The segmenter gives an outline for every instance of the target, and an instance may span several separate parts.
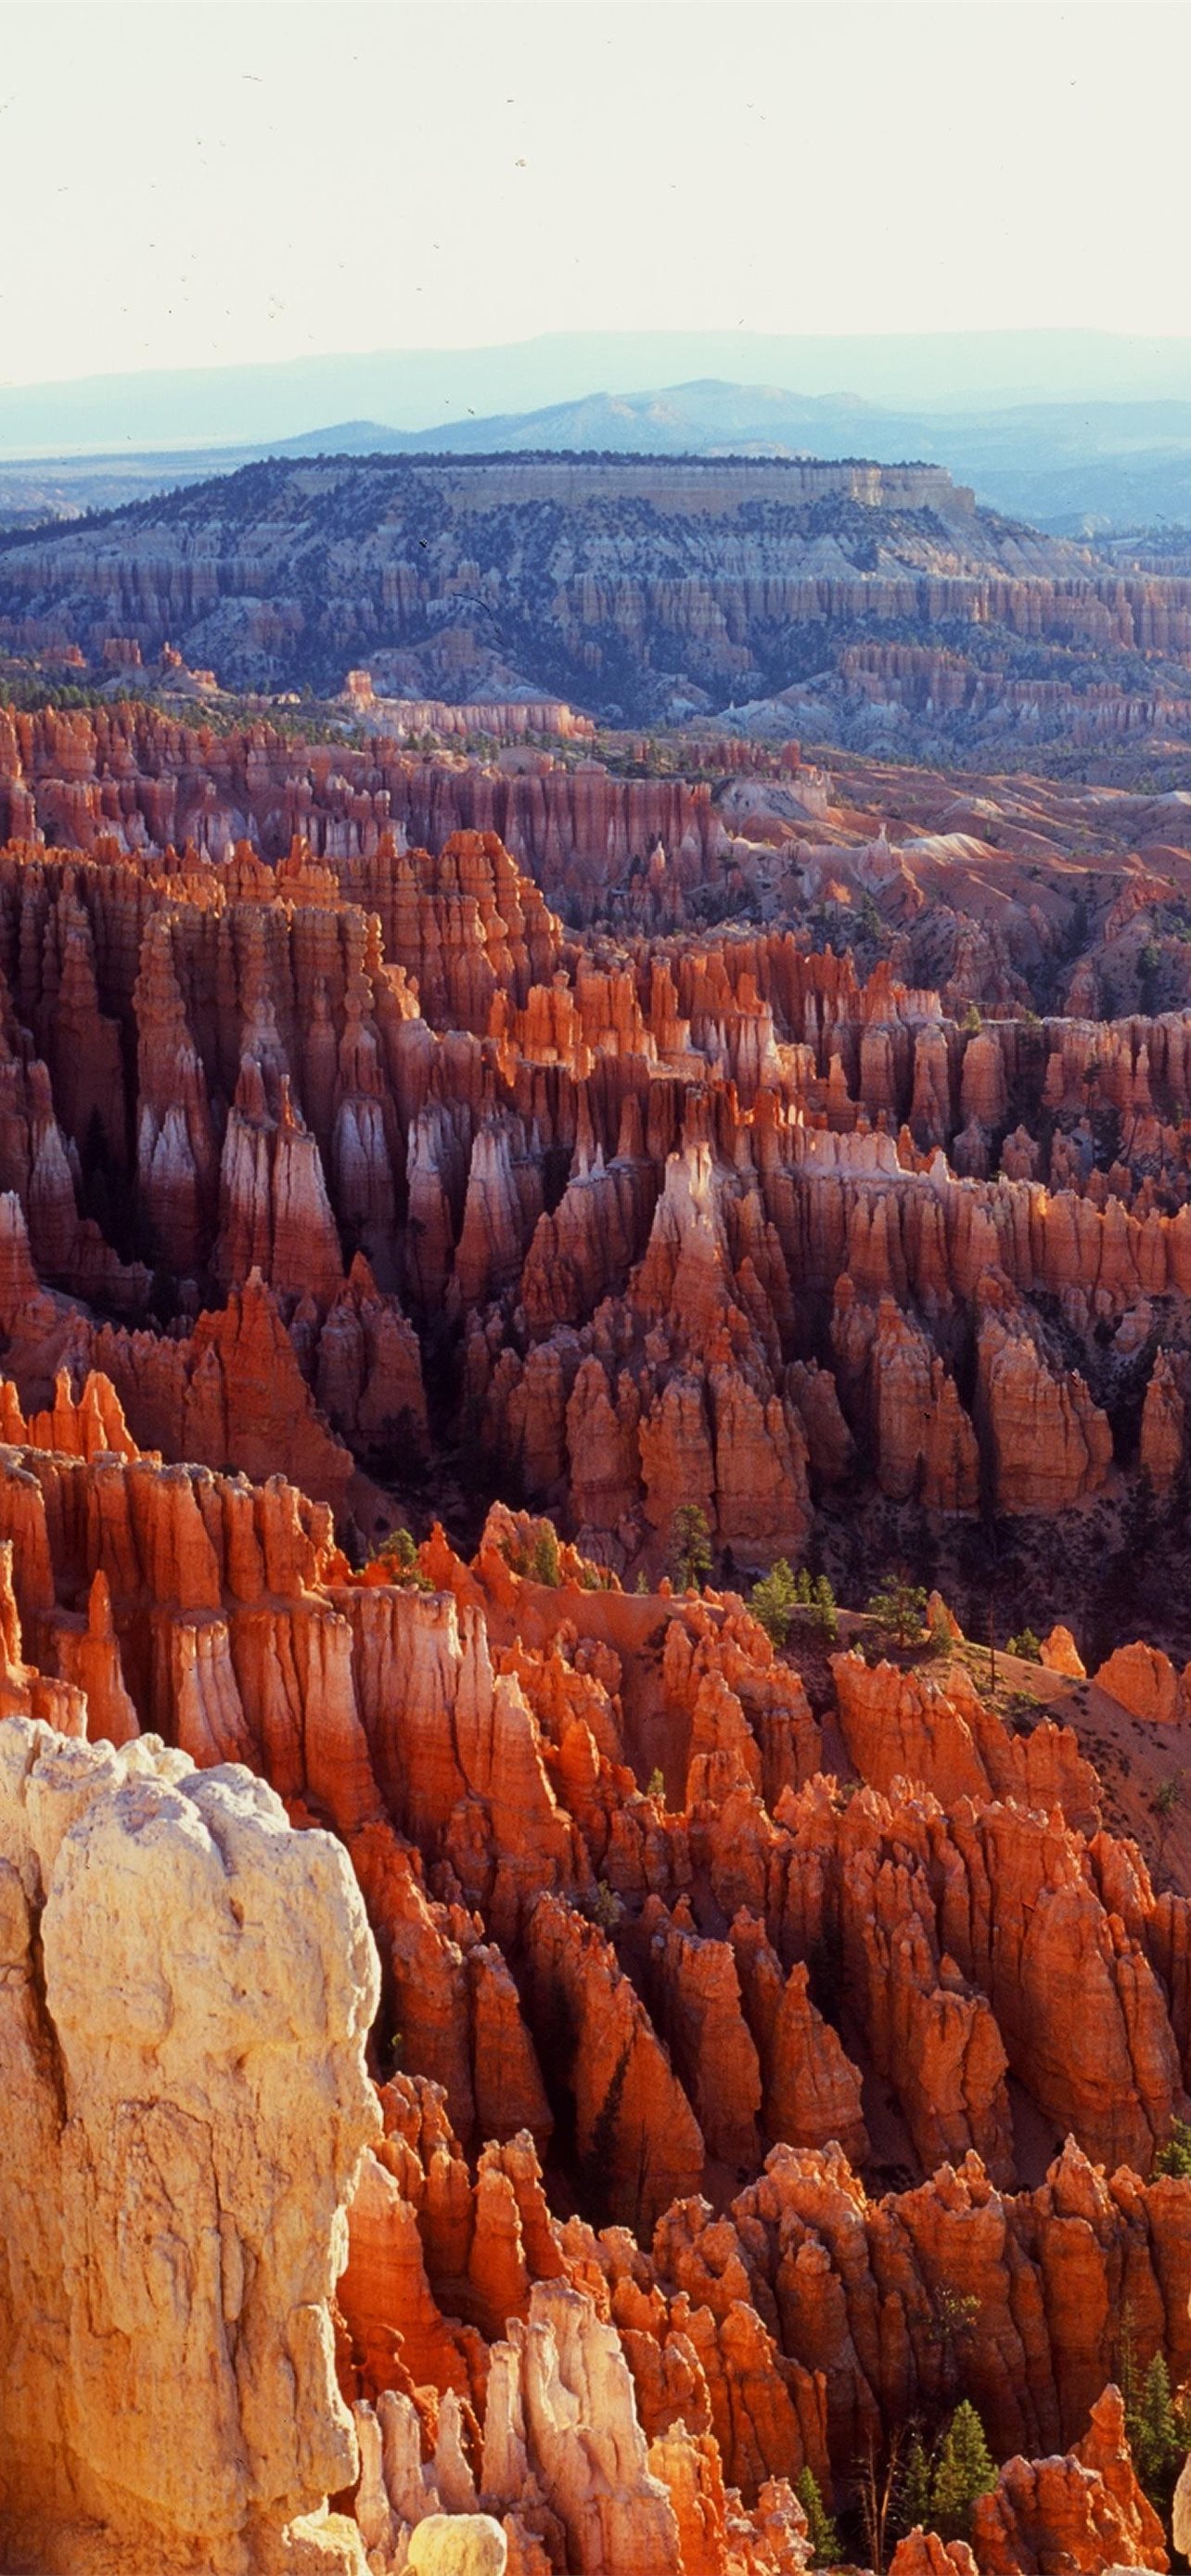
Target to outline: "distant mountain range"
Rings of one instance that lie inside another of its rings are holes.
[[[481,415],[523,413],[584,399],[594,387],[674,386],[700,380],[798,388],[802,399],[824,397],[904,412],[976,412],[1020,405],[1191,400],[1191,338],[1160,338],[1080,330],[814,336],[715,330],[698,332],[553,332],[521,343],[467,350],[417,350],[317,357],[264,365],[149,372],[28,386],[0,383],[0,459],[99,450],[150,451],[271,444],[328,422],[377,421],[412,432]]]
[[[889,408],[852,393],[798,393],[773,383],[744,384],[713,377],[627,394],[591,392],[531,410],[481,412],[477,405],[422,427],[395,426],[380,416],[336,417],[327,427],[221,445],[148,446],[0,463],[0,524],[14,525],[115,506],[205,479],[269,455],[559,452],[716,456],[864,457],[884,464],[913,458],[937,463],[974,488],[980,503],[1058,534],[1091,534],[1168,522],[1191,524],[1191,361],[1186,394],[985,405],[982,409]],[[22,395],[0,390],[0,437]],[[498,352],[476,353],[478,394]],[[58,387],[64,423],[83,387]],[[358,370],[390,363],[336,361],[350,387]]]

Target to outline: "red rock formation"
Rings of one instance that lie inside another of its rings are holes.
[[[1168,1655],[1139,1641],[1119,1647],[1096,1672],[1094,1682],[1138,1718],[1167,1723],[1180,1722],[1188,1715],[1187,1676],[1179,1677]]]
[[[1031,2462],[1016,2458],[1005,2463],[993,2494],[978,2499],[973,2514],[973,2543],[981,2576],[1068,2576],[1068,2571],[1086,2571],[1092,2576],[1114,2564],[1165,2570],[1170,2564],[1163,2542],[1161,2523],[1138,2485],[1130,2460],[1120,2393],[1110,2385],[1092,2409],[1090,2430],[1069,2457]]]
[[[925,2532],[919,2526],[899,2540],[890,2563],[890,2576],[979,2576],[977,2564],[967,2543],[961,2540],[944,2543],[935,2532]]]
[[[1147,1388],[1141,1427],[1140,1462],[1158,1495],[1167,1492],[1180,1470],[1184,1454],[1185,1410],[1182,1391],[1167,1354],[1160,1350]]]
[[[1091,1403],[1084,1380],[1076,1374],[1070,1381],[1051,1375],[1028,1331],[1006,1326],[999,1316],[990,1315],[980,1330],[979,1345],[981,1400],[988,1426],[998,1502],[1002,1510],[1058,1510],[1101,1485],[1112,1454],[1111,1432],[1106,1417]]]
[[[529,2014],[538,2042],[573,2096],[577,2151],[589,2170],[589,2187],[604,2199],[611,2213],[645,2230],[676,2194],[695,2187],[702,2171],[704,2144],[696,2119],[644,2011],[604,1938],[548,1896],[536,1905],[528,1927]]]
[[[644,1973],[656,2023],[667,2040],[677,2071],[700,2127],[708,2154],[746,2169],[756,2162],[758,2147],[757,2116],[761,2107],[762,2083],[758,2053],[744,2016],[735,1962],[729,1944],[699,1938],[685,1904],[671,1917],[658,1898],[649,1898],[641,1919],[642,1938],[650,1945]]]
[[[254,1271],[222,1310],[201,1315],[192,1335],[180,1340],[104,1327],[93,1336],[94,1356],[119,1393],[139,1439],[173,1457],[194,1458],[219,1469],[238,1469],[258,1477],[270,1475],[281,1458],[310,1495],[341,1508],[352,1471],[351,1455],[332,1435],[313,1402],[274,1297]],[[403,1381],[416,1402],[408,1371]]]
[[[1183,880],[1178,846],[1141,867],[1112,841],[1163,818],[1001,783],[1002,850],[985,856],[975,789],[903,772],[904,822],[882,832],[889,781],[854,767],[852,801],[781,813],[798,771],[722,762],[733,796],[532,764],[513,774],[343,746],[344,767],[267,734],[207,739],[105,708],[93,718],[4,720],[1,792],[22,830],[68,823],[81,848],[0,851],[0,1496],[2,1713],[98,1742],[105,1761],[244,1763],[348,1850],[381,1953],[382,2001],[371,2048],[387,2121],[356,2196],[337,2332],[344,2388],[361,2406],[360,2527],[384,2576],[430,2517],[499,2513],[516,2576],[662,2560],[693,2576],[794,2576],[806,2547],[788,2484],[809,2461],[823,2486],[910,2416],[935,2424],[969,2388],[1005,2468],[980,2566],[1150,2546],[1107,2417],[1080,2459],[1064,2457],[1122,2362],[1122,2326],[1181,2383],[1191,2366],[1189,2185],[1152,2169],[1191,2081],[1191,1919],[1179,1813],[1151,1822],[1186,1698],[1177,1561],[1186,1295],[1191,1294],[1191,1045],[1178,1009],[1101,1024],[1022,1017],[1030,982],[1070,971],[1069,895],[1031,851],[1079,852],[1093,949],[1116,977]],[[1050,1627],[1040,1664],[985,1671],[933,1595],[934,1653],[828,1654],[811,1617],[776,1648],[731,1587],[783,1555],[861,1591],[908,1541],[972,1624],[991,1505],[1007,1564],[997,1620]],[[1091,1575],[1120,1544],[1143,1579],[1169,1565],[1170,1624],[1156,1645],[1112,1643],[1087,1699],[1068,1620],[1105,1655]],[[810,949],[800,907],[866,891],[896,940],[865,982],[852,955]],[[483,1485],[534,1507],[493,1508],[471,1561],[443,1535],[353,1573],[362,1532],[479,1520]],[[703,1506],[725,1589],[678,1596],[664,1577],[676,1509]],[[722,866],[767,921],[691,930],[688,893]],[[602,907],[598,936],[564,934],[525,864],[581,918]],[[926,2538],[902,2546],[910,2573],[963,2565]],[[573,2438],[573,2406],[610,2439],[610,2468]],[[1124,1818],[1162,1861],[1157,1899]],[[436,855],[397,848],[399,807]]]
[[[1108,1461],[1094,1329],[1191,1284],[1181,1201],[1191,1185],[1173,1117],[1188,1097],[1187,1051],[1175,1016],[1101,1030],[1052,1021],[1037,1040],[1008,1018],[968,1037],[885,965],[862,987],[850,958],[810,954],[788,933],[629,943],[610,964],[562,947],[556,923],[490,831],[434,832],[436,859],[399,852],[380,816],[390,786],[350,787],[376,807],[366,828],[315,832],[319,858],[291,832],[337,804],[344,780],[319,753],[295,805],[266,736],[225,746],[186,737],[143,714],[14,729],[8,771],[94,790],[90,855],[6,860],[11,1005],[0,1172],[20,1193],[43,1271],[137,1320],[151,1281],[96,1229],[116,1220],[88,1162],[102,1133],[117,1169],[136,1136],[135,1250],[182,1278],[187,1315],[259,1265],[293,1323],[305,1371],[358,1455],[380,1454],[419,1422],[414,1356],[395,1292],[430,1333],[444,1304],[470,1323],[458,1418],[480,1437],[495,1480],[511,1473],[622,1568],[658,1567],[677,1500],[703,1497],[719,1543],[748,1567],[802,1547],[808,1526],[807,1450],[819,1490],[864,1467],[892,1500],[966,1513],[986,1481],[1006,1509],[1049,1510],[1100,1489]],[[1179,1456],[1177,1368],[1164,1353],[1143,1409],[1138,1461],[1165,1493]],[[1009,1099],[1025,1114],[1000,1178],[968,1181],[920,1152],[975,1131],[995,1141]],[[559,777],[557,795],[576,804],[567,847],[594,849],[615,781]],[[1110,1171],[1087,1165],[1088,1078],[1127,1125]],[[1070,1369],[1032,1307],[1054,1296],[1088,1349],[1087,1373]],[[982,1355],[972,1413],[954,1318],[975,1297]],[[1057,1121],[1048,1197],[1019,1138],[1042,1115]],[[380,1302],[362,1282],[342,1304],[344,1266],[361,1246]],[[877,830],[862,845],[875,882],[895,854]],[[1156,903],[1167,881],[1131,875],[1132,901]],[[174,855],[184,809],[206,850]],[[464,771],[427,767],[447,806]],[[249,822],[280,860],[275,874],[242,836]],[[840,1284],[833,1342],[816,1301]],[[921,788],[919,820],[935,823],[938,784]],[[1172,1179],[1162,1206],[1151,1183],[1156,1164]]]
[[[798,1962],[786,1977],[760,1923],[742,1910],[732,1925],[731,1937],[746,2017],[757,2042],[763,2076],[762,2125],[769,2142],[820,2148],[835,2140],[854,2165],[868,2162],[869,2144],[861,2107],[861,2080],[830,2024],[824,2021],[810,1997],[807,1967]]]
[[[1028,1736],[1010,1736],[992,1711],[984,1705],[966,1668],[956,1660],[941,1664],[936,1671],[902,1674],[885,1662],[873,1668],[854,1652],[832,1658],[841,1729],[847,1750],[862,1778],[887,1791],[900,1779],[922,1783],[949,1810],[965,1799],[1011,1798],[1033,1807],[1061,1808],[1068,1821],[1094,1830],[1099,1821],[1097,1778],[1089,1763],[1081,1757],[1074,1733],[1041,1720]]]
[[[1085,1668],[1069,1629],[1057,1623],[1041,1643],[1040,1660],[1044,1667],[1078,1680],[1086,1679]]]

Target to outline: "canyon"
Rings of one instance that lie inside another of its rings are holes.
[[[786,2576],[825,2562],[929,2576],[1167,2568],[1185,2526],[1142,2443],[1143,2391],[1191,2378],[1191,1814],[1181,1788],[1190,1703],[1191,809],[1183,795],[803,753],[721,732],[600,756],[588,730],[424,750],[383,732],[323,741],[269,719],[218,727],[118,701],[0,712],[0,1986],[8,2112],[0,2149],[0,2564],[42,2576]],[[953,2528],[936,2471],[969,2408],[989,2459]],[[886,499],[909,519],[940,510],[975,582],[980,514],[910,482]],[[160,645],[148,588],[110,631]],[[912,2511],[904,2445],[915,2437],[936,2481]],[[870,508],[847,468],[830,507]],[[781,1596],[783,1562],[821,1586]]]
[[[737,1580],[808,1550],[852,1600],[900,1553],[943,1582],[967,1627],[1068,1624],[1096,1662],[1122,1642],[1120,1595],[1168,1654],[1191,1656],[1185,1607],[1136,1533],[1161,1530],[1167,1566],[1186,1560],[1188,1248],[1188,810],[1179,799],[803,762],[796,749],[699,783],[519,750],[514,768],[374,741],[366,753],[300,747],[263,727],[217,735],[134,710],[7,718],[0,732],[0,934],[6,1367],[26,1407],[50,1408],[60,1372],[108,1376],[140,1442],[257,1476],[276,1465],[331,1508],[356,1555],[402,1517],[422,1532],[436,1510],[469,1548],[497,1497],[535,1508],[624,1583],[661,1575],[679,1500],[705,1509],[721,1570]]]

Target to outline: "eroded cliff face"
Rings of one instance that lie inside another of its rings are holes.
[[[1190,729],[1191,587],[1181,558],[1062,542],[984,511],[939,468],[782,458],[464,457],[266,461],[199,491],[154,496],[105,525],[32,532],[0,551],[0,645],[44,651],[52,667],[130,673],[153,663],[175,685],[183,647],[201,687],[340,690],[355,714],[387,696],[389,721],[454,736],[466,722],[520,741],[528,728],[565,738],[581,728],[555,693],[632,726],[719,709],[732,725],[969,760],[975,743],[1002,757],[1005,741],[1167,747]]]
[[[742,698],[790,679],[788,628],[954,619],[1133,643],[1149,609],[1177,650],[1186,626],[1185,583],[1111,573],[1088,553],[987,515],[940,468],[777,460],[407,459],[270,462],[221,480],[217,510],[205,523],[199,495],[157,498],[111,529],[51,535],[5,550],[0,561],[0,609],[8,641],[72,638],[130,661],[176,637],[192,662],[216,662],[225,685],[342,687],[345,667],[381,652],[420,693],[472,692],[485,664],[499,695],[523,696],[519,672],[532,663],[537,694],[563,688],[641,722],[683,689],[722,704],[733,682]]]
[[[344,2208],[377,2116],[362,2057],[378,1991],[375,1953],[346,1860],[328,1835],[293,1833],[276,1794],[241,1770],[196,1771],[185,1755],[140,1738],[119,1752],[12,1715],[0,1727],[0,1888],[3,1892],[5,2112],[0,2177],[7,2261],[0,2303],[0,2547],[9,2562],[65,2570],[269,2569],[300,2561],[295,2522],[315,2514],[327,2567],[357,2564],[350,2531],[321,2519],[327,2499],[355,2478],[356,2438],[334,2382],[330,2301],[346,2249]]]

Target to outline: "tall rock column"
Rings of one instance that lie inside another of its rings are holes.
[[[276,1795],[238,1769],[201,1773],[154,1741],[87,1745],[20,1718],[0,1724],[0,2048],[7,2097],[0,2132],[0,2230],[9,2253],[0,2280],[0,2559],[66,2576],[169,2576],[200,2566],[212,2576],[264,2576],[304,2562],[293,2526],[315,2516],[309,2547],[325,2576],[363,2570],[357,2538],[324,2505],[357,2475],[356,2439],[335,2385],[329,2300],[346,2255],[346,2207],[361,2150],[379,2123],[362,2051],[379,1992],[377,1959],[348,1861],[330,1835],[292,1832]]]

